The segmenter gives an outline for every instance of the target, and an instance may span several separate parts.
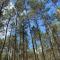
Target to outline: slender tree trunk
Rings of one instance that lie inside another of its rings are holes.
[[[57,46],[58,51],[60,52],[59,45],[57,40],[59,40],[58,37],[57,32],[57,28],[52,27],[52,35],[55,42]]]
[[[19,59],[22,60],[23,57],[20,56],[24,55],[22,53],[22,45],[21,47],[22,43],[22,32],[20,30],[20,42],[19,46],[21,46],[19,48],[20,52],[19,50],[20,55],[19,53]],[[21,29],[22,29],[22,28],[21,27]]]
[[[23,32],[23,60],[28,60],[27,49],[27,42],[25,32],[26,34],[25,29],[26,24],[23,22],[23,30],[22,28]],[[24,26],[24,24],[25,24],[25,25]]]
[[[6,31],[5,38],[2,49],[1,48],[0,56],[0,60],[1,60],[1,57],[3,56],[1,56],[5,45],[7,36],[8,25],[10,21],[10,17],[11,18],[10,16],[8,23],[7,24]]]
[[[56,60],[55,54],[54,51],[52,41],[51,43],[52,39],[51,30],[48,23],[47,22],[46,18],[44,22],[45,22],[45,23],[47,35],[49,35],[51,39],[50,41],[50,45],[53,53],[54,59],[55,60]]]
[[[30,22],[28,18],[28,20],[29,28],[31,33],[30,33],[32,38],[32,42],[33,48],[34,56],[35,60],[37,60],[37,59],[36,56],[37,58],[36,54],[34,45],[34,41],[32,35],[32,33],[30,27]]]
[[[24,25],[22,31],[23,29],[23,60],[25,60],[25,52],[24,49],[25,51],[24,46],[24,34],[25,36],[24,31]]]
[[[44,50],[43,46],[41,36],[39,29],[39,27],[37,21],[38,20],[35,20],[37,27],[37,32],[39,32],[39,37],[42,49],[43,60],[45,60],[45,56],[44,52],[43,48]]]
[[[28,60],[28,54],[27,50],[28,46],[28,42],[26,40],[26,60]]]
[[[10,44],[11,33],[12,29],[11,28],[10,35],[8,45],[8,60],[10,60],[10,56],[9,53],[11,45]]]
[[[56,47],[53,49],[55,49],[57,54],[56,55],[60,57],[60,52],[59,45],[58,41],[59,43],[59,39],[58,36],[56,32],[57,32],[55,28],[54,30],[54,26],[52,30],[52,35],[55,42]],[[60,58],[59,57],[59,59],[60,59]]]
[[[36,41],[37,35],[36,34],[37,30],[36,29],[32,31],[34,31],[34,36],[35,48],[37,52],[37,45]],[[37,58],[36,56],[37,60],[39,60],[38,55],[37,53]]]
[[[14,48],[15,46],[14,53],[14,60],[18,59],[17,58],[16,56],[17,46],[17,16],[16,19],[16,23],[15,34],[15,44]],[[17,14],[16,13],[16,15],[17,15]]]

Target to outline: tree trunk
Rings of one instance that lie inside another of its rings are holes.
[[[6,28],[6,30],[5,39],[3,45],[3,46],[0,53],[0,60],[1,60],[1,57],[3,56],[1,56],[5,45],[7,36],[8,25],[10,21],[10,17]]]

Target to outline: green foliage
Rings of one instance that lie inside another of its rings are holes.
[[[59,5],[57,8],[58,9],[60,9]]]
[[[10,17],[15,15],[15,9],[13,8],[11,9],[6,9],[4,13],[3,11],[3,16],[4,20],[7,19],[11,18]]]
[[[24,4],[23,0],[17,0],[16,5],[17,10],[20,12],[22,12],[24,8],[24,6],[23,2]]]
[[[0,28],[4,26],[2,22],[0,22]]]
[[[0,0],[0,6],[3,5],[2,8],[8,5],[8,2],[11,0]]]
[[[31,7],[35,7],[36,5],[36,0],[29,0],[29,5],[30,3]]]
[[[41,9],[45,6],[44,5],[42,2],[38,2],[35,0],[30,0],[29,3],[31,7],[32,8],[36,10],[37,9]]]

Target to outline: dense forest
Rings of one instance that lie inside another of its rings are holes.
[[[60,0],[0,0],[0,60],[60,60]]]

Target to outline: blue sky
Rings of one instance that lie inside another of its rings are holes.
[[[46,12],[50,15],[48,16],[52,16],[55,12],[56,14],[57,7],[60,7],[60,0],[57,0],[59,1],[55,4],[50,1],[50,2],[46,4],[45,8],[48,9],[49,7],[49,11]]]

